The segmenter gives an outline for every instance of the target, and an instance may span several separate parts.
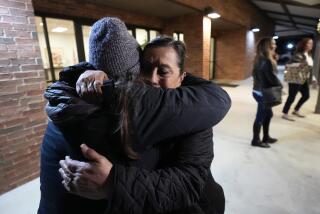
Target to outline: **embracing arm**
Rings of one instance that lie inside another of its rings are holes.
[[[182,87],[175,89],[165,89],[146,86],[143,95],[135,99],[139,106],[132,108],[136,111],[132,113],[132,127],[135,133],[137,148],[141,147],[150,146],[156,143],[169,138],[188,134],[209,128],[211,128],[222,120],[230,108],[231,104],[231,100],[228,94],[220,87],[209,81],[189,75],[187,75]],[[138,87],[138,90],[143,90]]]
[[[229,96],[222,88],[211,82],[191,75],[187,75],[184,80],[181,87],[174,89],[168,89],[156,88],[146,85],[140,84],[136,84],[134,88],[132,99],[134,103],[131,114],[132,129],[135,133],[135,142],[139,142],[136,149],[139,150],[152,145],[169,138],[188,134],[212,127],[218,123],[223,119],[230,108],[231,104],[231,100]],[[75,87],[75,79],[79,77],[85,70],[87,64],[83,65],[80,64],[64,70],[60,73],[60,81],[66,81],[71,87]],[[110,91],[115,89],[113,84],[108,84],[104,89],[104,100],[110,100]],[[91,71],[94,72],[103,72],[101,71]]]
[[[157,170],[150,171],[134,167],[129,167],[115,164],[108,179],[112,189],[109,200],[110,200],[108,211],[111,213],[138,213],[167,212],[189,207],[198,203],[208,177],[213,154],[212,129],[208,129],[186,137],[182,142],[175,145],[174,153],[175,159],[167,166]]]

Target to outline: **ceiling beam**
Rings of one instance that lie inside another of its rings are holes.
[[[317,24],[313,25],[309,23],[295,22],[297,25],[304,25],[312,27],[315,27],[316,29]],[[275,22],[280,21],[281,21],[284,22],[282,21],[290,23],[288,20],[286,20],[278,18],[274,18],[274,20]]]
[[[315,31],[317,27],[317,24],[313,25],[312,24],[308,24],[297,22],[295,23],[298,25],[306,25],[304,26],[314,27]]]
[[[294,29],[292,25],[291,25],[279,23],[275,23],[276,25],[288,27],[293,28],[293,30],[297,30],[295,27]]]
[[[286,5],[287,4],[284,4],[282,0],[278,0],[278,4],[279,2],[282,8],[285,12],[286,14],[289,18],[289,19],[292,23],[295,28],[298,29],[298,27],[297,27],[295,22],[292,17]]]
[[[273,19],[266,14],[266,10],[264,10],[259,7],[255,4],[254,4],[252,0],[250,1],[252,6],[263,14],[266,18],[270,18],[271,22],[274,24],[275,24],[274,19]]]
[[[313,8],[320,8],[320,4],[312,5],[304,4],[300,2],[297,2],[290,0],[291,1],[287,0],[281,0],[281,2],[283,2],[285,4],[289,5],[302,7]],[[260,0],[258,1],[266,2],[275,3],[279,3],[279,0]]]
[[[292,17],[295,18],[300,18],[307,19],[315,21],[318,21],[318,18],[315,18],[304,16],[291,14]],[[268,10],[263,10],[267,13],[272,13],[276,15],[286,15],[286,13],[277,12]]]
[[[275,32],[282,32],[291,31],[295,31],[295,29],[287,29],[285,30],[275,30]]]

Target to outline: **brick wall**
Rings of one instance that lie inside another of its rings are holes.
[[[0,0],[0,104],[0,194],[5,192],[38,176],[39,172],[39,148],[46,125],[46,117],[44,113],[44,100],[42,96],[43,91],[46,86],[34,21],[34,15],[31,0]]]
[[[218,79],[243,79],[244,58],[245,46],[245,29],[241,28],[240,29],[230,30],[224,32],[220,32],[216,38],[216,70],[215,77]]]
[[[272,32],[272,30],[260,33],[254,33],[250,31],[247,27],[241,27],[236,29],[227,31],[221,32],[215,35],[216,41],[216,72],[215,77],[218,79],[241,80],[249,77],[252,73],[253,61],[255,54],[256,45],[259,40],[263,37],[268,36],[273,36],[268,32]]]
[[[187,48],[187,57],[185,67],[186,71],[198,76],[203,76],[203,60],[204,62],[203,55],[203,28],[202,21],[203,23],[203,18],[202,14],[196,13],[194,14],[177,17],[170,19],[165,22],[165,26],[162,32],[165,34],[173,36],[173,32],[179,32],[184,33],[184,40],[186,44]]]
[[[235,23],[243,26],[247,26],[259,24],[263,25],[271,21],[248,0],[196,0],[198,1],[190,0],[171,0],[177,3],[195,8],[201,11],[206,7],[210,6],[220,14],[224,19]]]
[[[200,0],[196,1],[190,0],[174,0],[175,2],[202,10],[206,7],[211,6],[223,17],[223,19],[234,24],[235,28],[223,31],[213,31],[212,35],[216,40],[216,56],[215,79],[224,79],[241,80],[250,76],[252,71],[252,64],[255,53],[255,44],[261,37],[272,36],[273,32],[273,23],[249,1],[245,0]],[[250,30],[251,26],[256,26],[260,27],[261,32],[253,34]],[[203,73],[203,77],[207,77],[205,70]],[[191,26],[187,31],[194,30]],[[212,26],[214,29],[214,21]],[[208,52],[204,52],[205,55]]]

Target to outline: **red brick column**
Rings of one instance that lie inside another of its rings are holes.
[[[5,192],[38,176],[39,172],[39,148],[47,121],[44,111],[44,104],[43,91],[46,86],[35,25],[33,8],[31,0],[0,0],[0,194]]]
[[[180,32],[184,34],[184,40],[186,44],[187,50],[187,56],[186,61],[185,70],[197,76],[209,79],[209,67],[210,47],[211,25],[211,21],[208,19],[203,17],[202,13],[195,13],[173,18],[167,21],[164,28],[163,33],[172,36],[174,32]]]
[[[216,68],[215,79],[228,79],[239,80],[244,79],[245,67],[247,62],[245,62],[246,44],[246,30],[244,27],[239,29],[224,31],[225,32],[220,32],[216,38]],[[249,62],[250,65],[253,62]]]

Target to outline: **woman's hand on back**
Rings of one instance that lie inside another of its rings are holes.
[[[89,103],[96,103],[101,101],[101,97],[102,93],[101,86],[103,85],[103,81],[108,80],[108,77],[106,73],[100,70],[88,70],[81,74],[80,76],[76,83],[76,90],[79,96]]]
[[[113,164],[106,158],[84,144],[82,144],[81,149],[84,156],[89,162],[86,162],[74,160],[68,157],[67,156],[65,160],[61,160],[60,163],[61,168],[59,170],[60,174],[63,179],[62,183],[67,191],[74,194],[87,198],[94,200],[98,200],[107,198],[111,187],[108,184],[108,178]]]

